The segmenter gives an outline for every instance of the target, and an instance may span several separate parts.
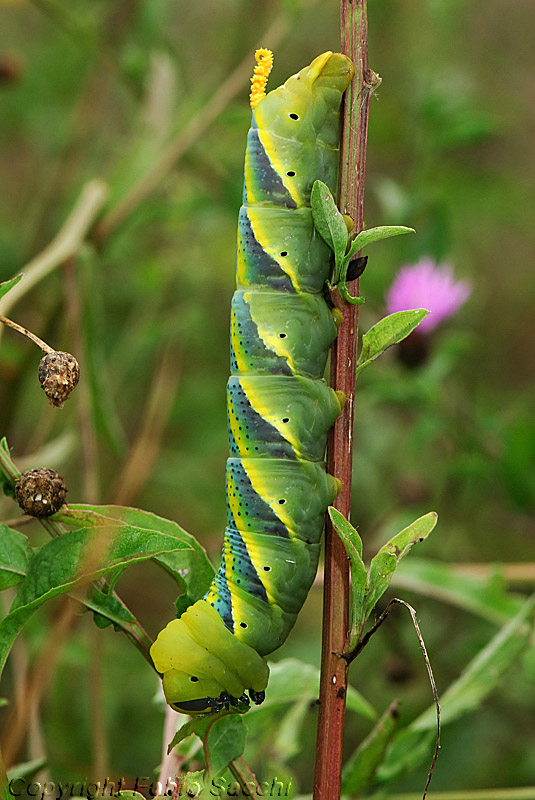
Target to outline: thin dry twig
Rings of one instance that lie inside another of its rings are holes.
[[[31,720],[39,706],[44,692],[54,670],[59,651],[74,623],[76,618],[75,604],[69,598],[64,598],[55,623],[48,637],[45,645],[34,661],[26,676],[25,682],[20,694],[21,701],[13,703],[5,725],[2,746],[4,762],[7,768],[16,763],[17,755]]]
[[[5,316],[13,306],[30,290],[47,275],[65,261],[76,253],[93,225],[96,218],[100,212],[106,199],[108,191],[107,187],[101,180],[91,180],[84,186],[76,204],[61,229],[50,243],[21,270],[25,278],[12,288],[0,301],[0,313]]]
[[[179,361],[167,346],[157,364],[150,384],[151,389],[141,416],[141,420],[136,439],[132,446],[127,460],[120,473],[115,487],[112,491],[113,502],[120,505],[128,505],[133,502],[145,483],[158,456],[166,426],[172,407],[180,374]]]
[[[108,771],[108,741],[105,714],[105,700],[103,688],[103,666],[104,662],[103,639],[101,631],[94,625],[89,632],[90,637],[91,657],[89,674],[90,674],[91,723],[92,735],[92,765],[95,776],[106,775]]]
[[[184,757],[180,755],[178,749],[174,748],[168,753],[168,745],[175,735],[181,715],[168,705],[166,706],[163,737],[163,745],[162,758],[158,780],[164,791],[167,791],[167,787],[171,782],[175,782],[181,771],[182,766],[184,762]]]
[[[492,788],[480,790],[464,790],[437,792],[433,792],[432,800],[535,800],[535,786],[530,787],[506,788],[496,789]],[[419,794],[414,793],[390,794],[390,800],[420,800]]]
[[[418,624],[415,610],[410,604],[403,600],[398,598],[393,598],[380,615],[372,627],[365,635],[352,652],[341,655],[349,665],[360,653],[368,643],[374,634],[383,623],[389,614],[396,605],[401,605],[408,609],[412,619],[413,625],[416,631],[419,643],[424,659],[429,678],[436,710],[437,726],[437,735],[435,748],[426,783],[424,789],[422,800],[426,799],[428,790],[440,749],[441,720],[440,713],[440,705],[438,693],[430,661],[420,629]]]
[[[41,650],[37,655],[27,675],[26,682],[21,694],[21,702],[13,705],[5,725],[2,746],[2,750],[7,767],[16,762],[17,755],[34,712],[39,706],[53,673],[59,652],[76,620],[79,607],[77,602],[73,602],[72,597],[81,602],[94,579],[94,575],[101,565],[105,563],[111,540],[111,532],[109,527],[103,526],[95,536],[89,540],[79,572],[79,578],[75,588],[70,593],[71,597],[63,597],[58,614],[49,636]]]
[[[11,328],[32,341],[46,353],[50,354],[56,351],[52,348],[37,336],[27,329],[15,322],[0,314],[0,323]]]
[[[29,666],[29,660],[27,648],[24,637],[20,636],[14,642],[10,655],[14,687],[15,703],[20,705],[23,701]],[[41,727],[38,708],[30,709],[30,718],[28,728],[27,753],[28,760],[42,760],[46,762],[46,750],[45,741]],[[12,587],[3,593],[1,605],[3,616],[7,615],[16,592],[16,588]],[[47,775],[40,775],[46,779]],[[35,518],[27,517],[31,520]]]
[[[251,796],[253,790],[257,796],[262,796],[264,793],[255,775],[242,755],[229,763],[229,769],[238,782],[244,796]]]
[[[107,213],[95,228],[93,238],[97,244],[102,244],[137,206],[142,202],[171,171],[178,161],[222,112],[248,81],[251,73],[251,58],[248,50],[247,55],[215,92],[212,97],[177,136],[165,148],[158,159],[111,211]],[[282,40],[288,29],[289,25],[287,16],[282,11],[262,36],[259,46],[269,42],[270,47],[275,47]]]
[[[33,241],[42,241],[46,234],[51,212],[56,209],[59,202],[70,193],[75,182],[80,180],[80,175],[87,166],[87,154],[94,152],[95,138],[109,125],[105,115],[111,104],[110,95],[115,82],[120,82],[121,88],[131,93],[133,98],[136,94],[122,67],[122,46],[139,9],[142,0],[118,0],[110,4],[98,32],[98,39],[87,41],[88,32],[85,26],[79,28],[68,4],[60,1],[56,5],[56,14],[51,16],[55,25],[62,25],[61,20],[69,20],[67,26],[71,25],[70,33],[79,49],[84,41],[88,47],[87,60],[88,70],[81,82],[79,92],[70,112],[65,142],[53,166],[53,172],[40,200],[41,210],[32,234]],[[41,11],[47,15],[46,6],[33,0],[36,5],[41,5]]]
[[[98,452],[97,441],[92,418],[89,382],[85,380],[80,382],[76,396],[77,403],[76,407],[80,434],[83,485],[85,501],[94,504],[99,502],[99,485]],[[86,360],[85,341],[81,328],[81,321],[83,317],[80,283],[77,274],[75,257],[71,257],[62,264],[64,283],[65,304],[70,330],[70,336],[77,354],[81,373],[86,374]]]

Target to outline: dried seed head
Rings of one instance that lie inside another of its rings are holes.
[[[39,365],[38,375],[40,384],[52,405],[61,408],[78,382],[80,373],[78,362],[70,353],[55,351],[44,356]]]
[[[29,470],[23,474],[15,484],[16,496],[20,507],[27,514],[38,517],[47,517],[59,510],[65,500],[67,490],[63,478],[54,470],[47,467]]]

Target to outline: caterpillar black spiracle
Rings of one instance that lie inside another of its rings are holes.
[[[221,565],[207,594],[161,631],[150,651],[156,668],[162,675],[167,703],[180,712],[196,714],[219,710],[243,702],[262,702],[268,680],[268,667],[264,657],[285,642],[316,574],[325,512],[340,490],[340,483],[326,472],[324,460],[327,432],[342,410],[344,395],[331,389],[323,379],[329,348],[335,338],[340,315],[327,304],[323,291],[330,272],[330,250],[315,230],[310,205],[311,187],[317,178],[336,192],[338,169],[341,101],[354,72],[351,61],[343,54],[326,52],[269,94],[263,92],[272,61],[271,51],[259,50],[251,95],[252,121],[247,140],[243,200],[238,223],[237,286],[231,306],[231,374],[227,390],[230,454],[226,469],[227,519]]]

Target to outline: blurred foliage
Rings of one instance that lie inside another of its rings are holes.
[[[475,290],[463,311],[435,334],[427,361],[416,369],[404,365],[393,348],[359,379],[353,520],[358,523],[366,559],[413,519],[432,508],[439,513],[439,527],[417,555],[445,568],[447,562],[526,562],[520,585],[504,566],[501,583],[483,584],[491,611],[484,615],[473,584],[449,597],[431,570],[404,578],[403,596],[416,606],[440,690],[450,685],[495,635],[534,580],[535,455],[532,259],[534,233],[529,207],[535,176],[532,142],[533,6],[531,0],[490,0],[484,6],[464,0],[383,1],[369,4],[370,64],[384,80],[371,104],[367,170],[366,225],[410,225],[418,234],[376,244],[362,281],[361,325],[365,332],[383,315],[384,294],[398,268],[425,255],[454,263],[456,275],[470,279]],[[241,195],[244,143],[249,121],[246,80],[233,100],[104,242],[87,244],[75,263],[55,271],[16,305],[10,315],[55,347],[76,352],[88,377],[84,389],[60,412],[45,405],[37,379],[38,351],[10,330],[2,332],[0,415],[18,466],[52,466],[68,479],[69,501],[132,504],[174,520],[199,539],[217,559],[224,525],[225,388],[228,372],[228,317],[233,284],[236,217]],[[98,176],[111,184],[108,211],[114,208],[196,116],[277,17],[287,24],[277,49],[272,87],[323,50],[338,47],[338,6],[306,0],[207,0],[193,5],[162,0],[17,0],[0,0],[0,181],[0,281],[13,276],[56,235],[88,179]],[[93,633],[86,614],[64,647],[41,713],[49,774],[56,780],[79,780],[97,768],[112,779],[152,774],[162,753],[162,705],[151,703],[159,682],[134,649],[111,628]],[[526,652],[480,709],[446,727],[433,785],[434,790],[535,784],[532,740],[534,659]],[[430,695],[411,625],[398,614],[385,624],[352,668],[352,680],[378,711],[400,697],[400,725],[411,725],[429,705]],[[274,735],[252,754],[282,780],[291,775],[302,792],[310,791],[316,710],[296,694],[296,703],[270,723]],[[174,583],[149,563],[132,568],[118,583],[121,594],[152,636],[173,616]],[[319,665],[320,590],[314,587],[290,639],[275,656]],[[27,659],[41,653],[56,607],[53,601],[30,620],[23,636]],[[376,723],[352,713],[347,720],[347,755],[370,734]],[[418,791],[425,781],[425,761],[416,771],[393,782],[394,791]],[[12,696],[21,654],[6,674],[3,695]],[[19,511],[6,497],[1,518],[13,519]],[[40,758],[35,738],[23,762]],[[31,530],[32,545],[47,541],[43,531]],[[100,722],[93,715],[101,697]]]

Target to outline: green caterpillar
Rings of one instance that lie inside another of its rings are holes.
[[[269,669],[263,657],[279,647],[289,634],[316,573],[325,511],[340,490],[340,483],[325,471],[324,457],[327,432],[342,410],[344,396],[328,387],[323,378],[329,348],[337,333],[338,318],[325,301],[324,288],[330,272],[330,250],[315,230],[310,205],[310,189],[317,178],[336,191],[342,95],[353,76],[352,62],[344,55],[325,52],[280,87],[265,95],[264,88],[271,65],[271,52],[258,51],[251,101],[253,116],[247,142],[243,204],[239,213],[237,283],[231,310],[231,372],[227,392],[230,457],[227,463],[227,523],[221,565],[207,594],[161,631],[150,652],[157,670],[161,673],[167,702],[178,711],[195,714],[221,710],[242,701],[263,702]]]

